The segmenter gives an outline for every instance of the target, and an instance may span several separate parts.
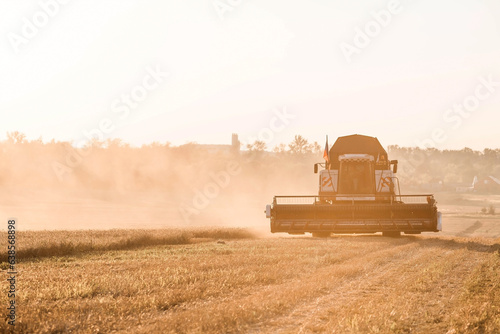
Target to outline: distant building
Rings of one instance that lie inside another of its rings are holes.
[[[456,192],[464,193],[465,192],[481,192],[500,193],[500,180],[494,176],[480,177],[475,176],[471,184],[456,184],[455,187]]]
[[[196,146],[205,151],[211,153],[226,153],[230,154],[239,153],[240,149],[240,142],[237,134],[233,133],[231,139],[231,143],[230,145],[220,144],[196,144]]]
[[[475,185],[476,185],[478,180],[477,176],[475,176],[471,184],[455,184],[455,191],[460,193],[471,192],[475,191]]]
[[[484,192],[493,192],[500,193],[500,180],[493,176],[486,176],[488,177],[483,177],[478,179],[476,183],[474,185],[474,189],[475,191]]]

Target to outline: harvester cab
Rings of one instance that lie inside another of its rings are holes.
[[[266,207],[266,216],[271,220],[271,232],[286,232],[290,234],[302,234],[309,232],[317,236],[328,236],[332,233],[372,233],[381,232],[385,235],[396,236],[403,232],[407,234],[419,234],[423,232],[437,232],[441,230],[441,214],[437,211],[436,202],[432,194],[416,195],[401,195],[398,178],[396,177],[398,160],[388,160],[387,153],[377,138],[360,135],[353,135],[338,138],[328,153],[326,162],[314,164],[314,172],[319,174],[319,191],[317,196],[275,196],[272,204]],[[323,168],[320,172],[319,167]]]

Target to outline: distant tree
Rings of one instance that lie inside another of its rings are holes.
[[[399,151],[401,148],[397,145],[389,145],[387,150],[389,154],[390,153],[395,151]]]
[[[461,151],[464,153],[472,153],[475,152],[471,149],[467,147],[464,147]]]
[[[25,142],[26,140],[26,135],[21,133],[17,131],[12,131],[14,132],[7,132],[7,142],[11,144],[21,144]]]
[[[149,148],[159,148],[163,146],[159,141],[154,141],[148,144],[143,144],[142,147]]]
[[[319,143],[315,141],[312,145],[312,152],[316,154],[318,153],[322,153],[323,152],[323,148]]]
[[[312,145],[308,143],[307,139],[306,139],[300,135],[295,135],[294,140],[288,145],[292,154],[300,154],[311,153],[312,151]]]
[[[36,139],[29,142],[37,145],[43,145],[43,140],[42,136],[40,136]]]
[[[282,153],[286,152],[286,148],[287,148],[286,144],[282,143],[281,143],[277,145],[273,148],[273,152],[278,153]]]
[[[485,148],[483,152],[483,155],[487,162],[493,162],[498,159],[498,154],[497,150],[493,150],[491,149]]]
[[[255,142],[251,144],[247,144],[246,148],[250,151],[255,152],[253,151],[260,152],[265,151],[267,147],[266,143],[263,141],[256,140]]]
[[[105,142],[97,139],[98,138],[92,138],[89,144],[91,146],[95,148],[104,148],[105,146]]]
[[[129,145],[122,141],[124,140],[117,138],[113,138],[115,139],[108,138],[105,142],[105,147],[110,148],[115,148],[128,146]]]

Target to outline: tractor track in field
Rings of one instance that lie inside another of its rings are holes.
[[[360,249],[360,254],[355,256],[355,261],[361,265],[351,265],[351,259],[345,258],[333,264],[324,265],[278,285],[267,285],[246,293],[236,292],[231,296],[213,299],[208,303],[193,305],[185,310],[179,310],[171,321],[175,323],[175,316],[180,316],[185,312],[205,312],[210,309],[212,313],[216,311],[214,305],[221,305],[231,300],[237,305],[248,305],[256,301],[273,300],[282,300],[285,295],[294,295],[307,289],[309,293],[297,299],[290,305],[284,305],[277,311],[264,317],[264,321],[242,326],[240,331],[255,333],[263,332],[267,327],[270,332],[276,332],[276,328],[273,324],[276,319],[286,319],[289,313],[294,311],[294,309],[303,305],[307,307],[317,299],[331,294],[345,286],[352,284],[353,280],[360,281],[369,273],[378,272],[382,273],[390,267],[393,260],[406,257],[419,247],[419,243],[412,239],[407,240],[401,239],[392,239],[396,243],[391,247],[385,247],[378,245],[373,249],[369,247]],[[145,327],[141,333],[146,333],[155,328],[154,323],[159,323],[165,320],[163,316],[152,323],[152,327]],[[310,282],[318,281],[318,285],[305,287],[304,282]],[[285,320],[279,327],[287,327]]]
[[[433,299],[425,301],[425,294],[420,293],[421,298],[413,301],[411,306],[416,307],[416,313],[423,312],[421,303],[425,304],[425,312],[434,314],[436,320],[429,329],[447,332],[446,325],[443,321],[442,312],[443,307],[451,307],[461,290],[456,290],[468,276],[468,272],[479,263],[481,258],[478,252],[466,258],[459,256],[460,248],[448,250],[440,254],[435,254],[439,246],[433,239],[434,246],[424,248],[413,247],[393,257],[388,261],[380,265],[367,263],[359,274],[351,279],[345,280],[325,293],[309,301],[295,306],[291,311],[253,326],[248,332],[253,333],[289,333],[330,332],[339,325],[347,326],[339,332],[363,330],[358,328],[349,328],[352,323],[352,315],[342,310],[362,309],[365,304],[369,302],[374,306],[379,307],[387,302],[385,296],[392,295],[410,290],[418,290],[418,281],[423,284],[428,294],[432,294]],[[422,281],[422,273],[427,272],[429,266],[446,266],[454,270],[446,276],[447,280],[445,285],[435,277]],[[390,308],[388,315],[400,321],[405,319],[404,310],[397,310],[402,305],[384,305]],[[412,319],[413,315],[408,313],[408,328],[401,329],[406,332],[412,326],[419,325],[425,328],[426,324],[418,324],[418,319]],[[389,247],[386,252],[390,252],[402,246]],[[335,318],[335,323],[330,321]]]
[[[398,248],[409,248],[408,245],[413,246],[409,249],[401,249],[404,251],[394,256],[387,259],[383,265],[366,262],[358,275],[350,279],[346,279],[323,294],[310,301],[298,305],[289,312],[281,316],[269,320],[261,324],[257,324],[252,332],[284,333],[293,332],[300,332],[319,319],[324,320],[323,312],[335,305],[341,305],[348,302],[360,294],[364,294],[367,290],[374,289],[381,278],[387,276],[390,267],[394,267],[394,260],[407,262],[416,258],[420,258],[426,255],[415,250],[419,244],[410,244],[398,245],[393,247],[377,251],[382,254],[392,252]],[[365,254],[364,258],[369,258],[371,254]]]

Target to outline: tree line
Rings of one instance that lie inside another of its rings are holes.
[[[255,180],[244,187],[266,187],[285,178],[288,186],[301,181],[305,188],[311,181],[312,165],[317,162],[323,162],[323,146],[315,142],[309,142],[305,137],[298,135],[288,144],[281,143],[273,147],[267,147],[266,142],[256,141],[235,152],[229,145],[227,150],[208,150],[206,145],[192,143],[176,146],[169,143],[154,142],[137,148],[119,139],[110,139],[103,141],[92,141],[82,148],[75,147],[69,142],[54,141],[44,142],[41,138],[29,141],[24,134],[17,132],[8,132],[6,140],[0,142],[0,185],[27,185],[31,187],[75,187],[137,189],[147,189],[152,188],[181,190],[206,181],[208,173],[224,169],[228,161],[235,161],[243,167],[242,180]],[[473,178],[491,175],[500,177],[500,149],[485,149],[479,152],[468,148],[458,150],[440,150],[432,148],[402,147],[393,144],[387,148],[390,159],[399,159],[399,168],[398,175],[403,185],[414,186],[436,182],[447,184],[460,183],[471,183]]]

